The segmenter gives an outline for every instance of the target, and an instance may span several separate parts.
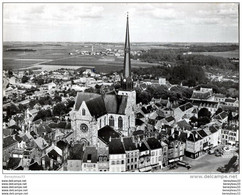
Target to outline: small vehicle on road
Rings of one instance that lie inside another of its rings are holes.
[[[188,163],[183,161],[178,161],[177,164],[178,165],[185,167],[189,170],[191,167],[192,166]]]

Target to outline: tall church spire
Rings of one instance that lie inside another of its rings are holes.
[[[124,56],[124,69],[122,81],[122,88],[125,90],[132,90],[133,88],[133,82],[131,76],[131,70],[130,53],[130,46],[129,29],[129,19],[128,14],[127,12],[127,17],[126,30],[125,39]]]

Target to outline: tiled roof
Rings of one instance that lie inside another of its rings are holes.
[[[180,106],[179,107],[183,112],[193,107],[193,105],[189,102]]]
[[[106,109],[108,113],[123,114],[125,114],[125,110],[127,105],[127,97],[125,96],[121,96],[115,95],[105,94],[103,97]]]
[[[161,145],[159,141],[155,138],[148,138],[147,140],[147,144],[148,144],[151,150],[156,149],[162,148],[161,147]]]
[[[202,136],[200,137],[204,137],[203,138],[208,136],[206,132],[204,130],[200,130],[196,132],[200,135]]]
[[[120,138],[115,138],[110,140],[112,141],[109,143],[109,154],[125,154],[125,149],[124,151],[123,143],[122,143]]]
[[[134,136],[139,135],[144,135],[144,131],[140,130],[137,130],[133,132],[133,134]]]
[[[189,141],[195,142],[202,139],[202,138],[196,131],[192,131],[187,139]]]
[[[78,92],[76,99],[75,105],[75,109],[76,111],[79,110],[80,107],[83,101],[88,101],[92,99],[94,99],[100,97],[101,97],[101,95],[93,93],[82,92]]]
[[[99,97],[89,100],[86,101],[86,104],[92,116],[95,116],[97,118],[101,116],[106,114],[107,113],[104,101],[102,97],[100,95]]]
[[[141,120],[136,118],[135,121],[136,126],[140,126],[145,123]]]
[[[212,126],[210,126],[209,129],[211,133],[214,133],[218,131],[218,129],[216,127]]]
[[[236,100],[235,99],[227,98],[226,97],[225,102],[232,103],[234,103]]]
[[[164,119],[168,122],[174,121],[176,119],[174,117],[170,116],[168,117],[167,117]]]
[[[109,141],[110,137],[113,138],[118,138],[120,136],[117,132],[113,130],[113,128],[107,125],[105,126],[98,131],[98,138],[104,142],[105,144],[109,144]]]
[[[138,148],[140,152],[149,150],[145,143],[143,142],[140,144],[138,144]]]
[[[79,144],[75,144],[72,148],[71,146],[70,156],[70,159],[75,160],[82,160],[83,158],[83,153],[84,155],[83,149],[83,145]]]
[[[137,149],[134,143],[133,142],[131,137],[126,137],[128,138],[123,138],[123,143],[125,151],[129,151],[136,150]]]
[[[210,92],[203,92],[197,91],[193,91],[192,97],[190,98],[199,99],[207,99],[211,96]]]
[[[56,150],[52,149],[49,153],[48,151],[48,156],[52,159],[57,160],[57,157],[61,157],[57,152]]]
[[[61,149],[62,150],[64,150],[68,147],[68,143],[65,142],[61,140],[57,142],[57,147]]]
[[[89,161],[92,163],[97,163],[97,151],[96,147],[86,147],[85,152],[84,150],[83,161],[85,163]]]
[[[191,125],[189,124],[184,120],[180,121],[178,121],[177,124],[181,129],[190,130],[191,130]]]

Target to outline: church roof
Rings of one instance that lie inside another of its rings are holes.
[[[77,96],[75,105],[74,110],[77,111],[79,110],[81,105],[84,100],[89,110],[91,115],[96,117],[97,118],[107,113],[120,114],[125,114],[125,110],[127,106],[127,97],[113,94],[106,94],[103,96],[99,95],[99,94],[83,92],[79,92]]]
[[[102,96],[99,96],[99,97],[86,101],[86,104],[92,116],[95,116],[97,118],[107,113],[106,107],[103,99]]]
[[[76,111],[79,110],[80,107],[83,101],[85,101],[85,102],[96,98],[101,96],[101,95],[94,93],[83,92],[79,92],[77,95],[75,105],[75,109]]]
[[[127,105],[127,97],[125,96],[120,96],[113,94],[107,94],[103,96],[104,101],[107,113],[121,114],[125,114],[125,109]]]

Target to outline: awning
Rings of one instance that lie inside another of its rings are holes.
[[[138,170],[141,172],[144,172],[149,171],[153,168],[150,166],[145,167]]]
[[[203,150],[205,150],[209,149],[209,146],[206,146],[206,148],[205,146]]]

